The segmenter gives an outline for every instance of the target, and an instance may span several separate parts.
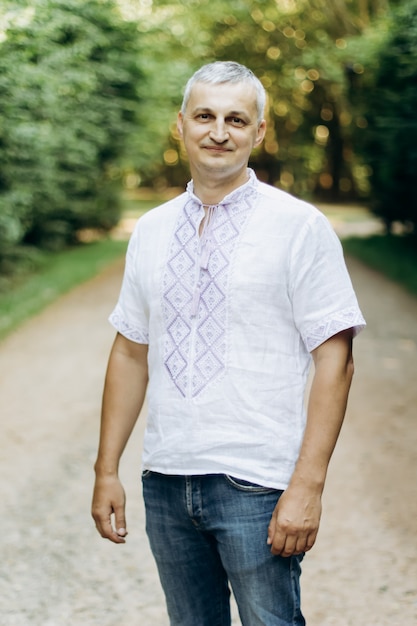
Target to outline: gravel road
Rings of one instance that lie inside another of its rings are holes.
[[[99,538],[89,513],[97,439],[99,407],[104,371],[113,333],[106,320],[118,293],[123,265],[119,261],[97,278],[72,291],[0,344],[0,487],[4,509],[1,538],[0,591],[0,626],[168,626],[163,598],[145,534],[139,482],[142,421],[140,421],[124,455],[121,472],[127,492],[129,537],[126,546],[115,546]],[[329,472],[321,531],[315,549],[304,559],[303,600],[308,626],[412,626],[417,620],[417,300],[359,263],[349,259],[350,271],[369,327],[355,341],[356,372],[347,417]],[[235,610],[234,625],[239,625]]]

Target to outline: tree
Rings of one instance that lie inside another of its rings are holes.
[[[351,83],[351,97],[363,122],[357,132],[357,148],[362,154],[365,163],[370,168],[371,204],[373,211],[385,221],[388,231],[392,228],[393,222],[399,221],[410,230],[416,232],[417,226],[417,194],[415,186],[415,175],[417,168],[417,0],[409,0],[394,11],[373,54],[367,56],[370,61],[361,79],[353,79]]]
[[[358,192],[351,141],[352,126],[345,71],[345,52],[349,38],[362,32],[368,23],[386,9],[387,0],[337,0],[331,3],[323,0],[255,0],[249,4],[240,0],[230,0],[227,4],[221,0],[178,1],[154,0],[153,5],[130,2],[129,7],[136,6],[144,37],[154,49],[158,43],[152,63],[156,63],[168,89],[173,119],[180,102],[172,92],[173,76],[177,92],[182,76],[184,81],[193,70],[203,63],[215,60],[237,60],[250,66],[260,78],[269,93],[268,130],[264,146],[256,153],[254,160],[258,173],[270,183],[279,185],[300,195],[319,193],[335,198],[354,195]],[[186,172],[174,129],[169,146],[164,142],[163,152],[169,159],[159,173],[160,179],[185,181]]]
[[[90,227],[108,230],[119,220],[119,213],[116,186],[122,160],[126,156],[130,135],[137,131],[143,78],[140,62],[136,25],[122,19],[115,3],[111,0],[37,0],[30,3],[9,3],[0,45],[0,245],[4,256],[14,245],[25,243],[54,248],[73,242],[79,229]]]

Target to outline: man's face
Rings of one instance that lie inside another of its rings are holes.
[[[197,82],[192,89],[185,113],[178,116],[178,129],[188,155],[193,179],[197,176],[236,179],[238,183],[240,177],[246,178],[246,170],[251,150],[262,142],[265,132],[265,121],[258,125],[255,88],[246,82],[236,83],[208,84]]]

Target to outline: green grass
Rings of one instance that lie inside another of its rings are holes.
[[[83,244],[62,252],[43,252],[35,249],[33,259],[22,263],[16,269],[15,275],[10,278],[0,277],[0,340],[4,339],[7,335],[25,321],[42,310],[63,294],[96,275],[114,260],[125,255],[128,241],[122,240],[104,239],[91,243]],[[136,219],[158,204],[163,202],[168,198],[154,194],[147,197],[130,197],[126,193],[123,198],[123,217]],[[27,265],[33,266],[28,270]]]
[[[366,238],[354,237],[343,239],[343,246],[346,254],[354,256],[369,266],[373,268],[404,287],[413,294],[417,296],[417,242],[416,237],[395,235],[374,235]]]
[[[69,250],[57,253],[42,253],[36,269],[31,273],[19,278],[6,292],[0,293],[0,340],[24,321],[38,313],[57,298],[79,284],[91,278],[97,274],[114,260],[124,255],[127,245],[126,241],[116,241],[108,239],[87,244],[83,244]]]

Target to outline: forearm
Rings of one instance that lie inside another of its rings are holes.
[[[289,485],[278,501],[268,529],[268,540],[273,554],[287,556],[307,551],[314,545],[319,527],[321,512],[321,497],[324,486],[328,465],[335,446],[343,422],[353,371],[353,362],[351,350],[351,332],[347,331],[329,339],[313,353],[315,372],[309,397],[306,427],[298,459]]]
[[[114,343],[110,356],[106,375],[103,395],[99,449],[95,466],[96,474],[103,476],[117,474],[119,462],[124,449],[134,427],[143,404],[146,392],[148,379],[147,360],[147,346],[133,344],[119,334]]]
[[[324,486],[328,466],[340,432],[346,410],[348,395],[353,374],[353,362],[351,351],[347,349],[343,359],[330,350],[317,358],[315,365],[315,372],[309,396],[306,427],[299,456],[291,482],[292,485],[301,483],[321,492]]]

